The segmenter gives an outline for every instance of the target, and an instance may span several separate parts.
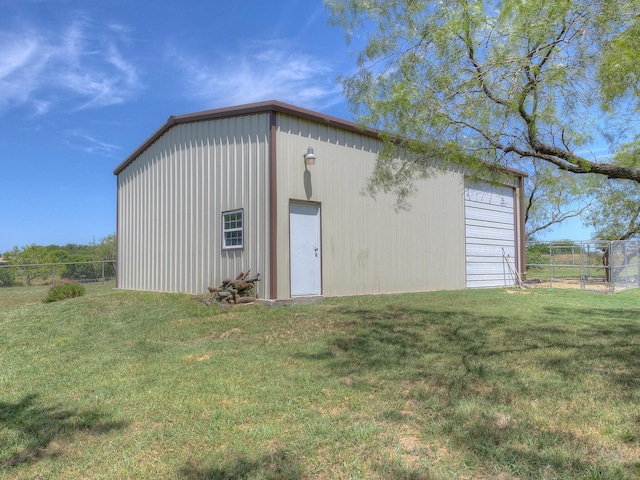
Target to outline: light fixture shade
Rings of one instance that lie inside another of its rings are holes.
[[[305,165],[314,165],[315,163],[316,157],[315,155],[312,147],[309,147],[306,154],[304,156]]]

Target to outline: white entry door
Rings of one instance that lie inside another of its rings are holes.
[[[291,296],[321,295],[321,261],[320,238],[320,206],[316,204],[291,202],[290,207],[290,270]]]

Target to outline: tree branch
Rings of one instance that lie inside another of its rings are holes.
[[[475,71],[477,79],[483,91],[487,97],[497,104],[513,109],[513,105],[509,101],[498,96],[490,89],[485,80],[486,74],[482,66],[476,59],[473,39],[472,39],[470,26],[471,22],[469,17],[468,8],[465,4],[464,12],[465,20],[464,37],[458,34],[458,38],[465,44],[467,51],[467,56]]]
[[[578,210],[567,212],[558,212],[558,215],[551,216],[553,217],[545,223],[535,227],[525,232],[525,237],[528,238],[538,232],[548,228],[555,224],[561,223],[567,219],[577,217],[582,215],[594,202],[590,202],[582,208]]]
[[[627,231],[623,235],[618,238],[618,240],[627,240],[634,235],[640,232],[640,226],[637,222],[640,214],[640,208],[637,208],[634,212],[628,224]]]

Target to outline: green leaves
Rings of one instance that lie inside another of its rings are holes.
[[[636,15],[633,19],[633,23],[626,29],[606,42],[603,48],[603,53],[598,66],[597,78],[601,89],[603,109],[611,112],[619,102],[624,109],[624,101],[634,102],[636,109],[640,108],[640,62],[638,62],[638,55],[640,51],[640,19]]]
[[[51,286],[48,291],[47,296],[43,299],[43,303],[50,303],[70,298],[82,296],[85,294],[85,287],[76,282],[63,282],[61,283],[57,283]]]
[[[51,272],[51,268],[45,264],[54,262],[55,260],[51,252],[48,247],[33,244],[20,249],[17,247],[10,251],[5,253],[5,257],[10,265],[20,265],[24,267],[25,284],[30,285],[32,281],[38,278],[43,280],[47,279]]]
[[[636,140],[622,146],[614,156],[613,159],[613,163],[622,166],[633,168],[640,168],[640,140]]]
[[[595,228],[594,238],[606,240],[625,240],[640,236],[640,186],[635,182],[620,180],[607,182],[597,191],[597,207],[589,214],[588,223]]]
[[[599,173],[611,178],[625,178],[640,182],[640,168],[578,155],[576,151],[597,134],[606,117],[596,107],[603,105],[608,115],[618,118],[631,115],[624,109],[614,108],[631,99],[640,107],[640,19],[637,15],[637,0],[504,0],[500,1],[460,0],[447,1],[407,0],[329,0],[333,24],[344,26],[349,36],[355,29],[367,40],[359,58],[359,72],[343,80],[347,96],[361,121],[400,136],[430,142],[454,142],[468,155],[509,165],[520,158],[538,158],[571,173]],[[407,170],[398,168],[404,177]],[[628,128],[628,121],[619,128]]]
[[[11,266],[22,266],[19,270],[23,273],[26,284],[30,285],[34,279],[47,280],[54,271],[56,277],[79,279],[89,279],[102,278],[102,276],[111,277],[115,275],[115,262],[117,253],[116,234],[111,234],[101,239],[97,242],[93,241],[88,245],[69,244],[64,246],[52,245],[44,246],[33,244],[20,248],[16,247],[3,255]],[[58,264],[53,271],[51,264]],[[96,262],[107,261],[104,265]]]
[[[582,176],[572,175],[552,167],[542,161],[533,161],[533,168],[525,184],[525,227],[527,239],[532,239],[542,231],[549,231],[566,220],[575,217],[584,217],[594,205],[594,195],[601,186],[601,180],[593,176]]]

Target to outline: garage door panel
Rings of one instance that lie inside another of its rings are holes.
[[[476,184],[466,189],[465,198],[466,246],[466,264],[467,288],[481,288],[513,285],[515,281],[514,275],[510,272],[515,271],[515,257],[514,192],[513,188],[488,184]]]
[[[478,263],[486,261],[488,259],[492,259],[497,262],[503,263],[502,253],[502,249],[493,249],[480,245],[468,245],[467,250],[468,263]],[[508,258],[515,258],[515,253],[513,248],[505,248],[504,252]]]
[[[496,287],[496,283],[500,283],[503,281],[503,277],[498,277],[494,278],[483,275],[476,278],[471,277],[470,282],[473,286],[468,288],[491,288]],[[514,283],[510,284],[514,286]],[[498,286],[504,286],[503,284]]]
[[[467,225],[467,239],[472,241],[474,239],[481,241],[476,243],[494,244],[499,242],[501,246],[505,244],[513,245],[514,232],[511,228],[505,229],[497,228],[497,226],[488,226],[484,227],[475,225]]]
[[[511,187],[487,184],[483,183],[470,186],[466,189],[465,200],[493,207],[501,207],[509,209],[513,209],[514,202],[512,193],[514,189]]]
[[[479,223],[494,222],[502,224],[513,224],[513,211],[502,212],[498,212],[482,209],[478,209],[472,205],[467,207],[467,221],[472,222]]]
[[[502,278],[504,274],[508,272],[508,268],[505,262],[498,262],[470,263],[469,263],[466,270],[467,274],[490,275],[498,276]]]
[[[476,256],[473,260],[467,263],[467,265],[500,265],[500,266],[504,265],[507,260],[512,264],[514,257],[507,256],[506,259],[501,256],[500,257],[496,256]]]

